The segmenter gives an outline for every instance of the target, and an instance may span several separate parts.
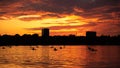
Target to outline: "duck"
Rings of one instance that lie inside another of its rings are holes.
[[[32,50],[37,50],[34,48],[32,48]]]
[[[62,47],[59,48],[62,49]]]
[[[5,49],[5,47],[2,47],[2,49]]]
[[[57,51],[57,48],[54,48],[54,51]]]
[[[94,52],[98,50],[90,47],[88,47],[88,51],[89,50]]]

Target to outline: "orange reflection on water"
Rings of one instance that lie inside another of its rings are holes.
[[[119,66],[120,62],[119,61],[120,56],[119,53],[120,49],[119,46],[90,46],[90,47],[95,49],[98,51],[92,51],[88,49],[88,46],[14,46],[10,47],[2,46],[0,48],[0,68],[94,68],[92,67],[96,68],[100,67],[102,68],[109,67],[114,66],[112,67]]]

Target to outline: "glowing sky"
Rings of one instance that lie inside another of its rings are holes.
[[[41,31],[40,33],[41,28],[42,28],[46,27],[50,29],[51,35],[67,35],[72,34],[81,35],[85,35],[85,32],[88,31],[95,31],[100,35],[104,34],[105,35],[116,35],[120,34],[120,19],[119,21],[120,15],[120,0],[0,0],[0,33],[1,35],[6,34],[14,35],[15,34],[21,34],[19,35],[26,34],[30,34],[37,33],[40,35],[41,35]]]

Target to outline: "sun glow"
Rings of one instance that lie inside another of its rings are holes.
[[[68,33],[72,32],[70,33],[75,32],[73,33],[78,32],[78,26],[80,26],[88,23],[88,21],[95,21],[98,19],[86,19],[82,17],[75,15],[62,15],[61,13],[61,17],[48,17],[50,16],[43,18],[45,17],[41,18],[40,19],[41,15],[24,15],[13,18],[12,18],[5,20],[0,20],[1,24],[0,22],[1,25],[0,26],[1,27],[0,32],[1,30],[0,34],[10,34],[14,35],[12,34],[17,34],[17,33],[22,35],[23,34],[28,33],[26,34],[40,33],[40,30],[34,31],[36,30],[30,31],[32,30],[28,30],[26,29],[33,28],[42,28],[47,27],[47,28],[55,26],[61,26],[60,29],[55,30],[57,27],[51,30],[53,32],[63,32],[61,33],[66,32],[64,33],[68,32]],[[30,20],[20,20],[22,19],[26,19],[26,18]],[[68,29],[70,30],[66,29],[66,27],[70,27],[72,28],[70,28]],[[77,26],[77,28],[72,27],[73,26]],[[62,28],[63,27],[65,28]]]

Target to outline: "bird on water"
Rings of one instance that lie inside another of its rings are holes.
[[[90,47],[88,47],[88,51],[89,50],[94,52],[98,50]]]

